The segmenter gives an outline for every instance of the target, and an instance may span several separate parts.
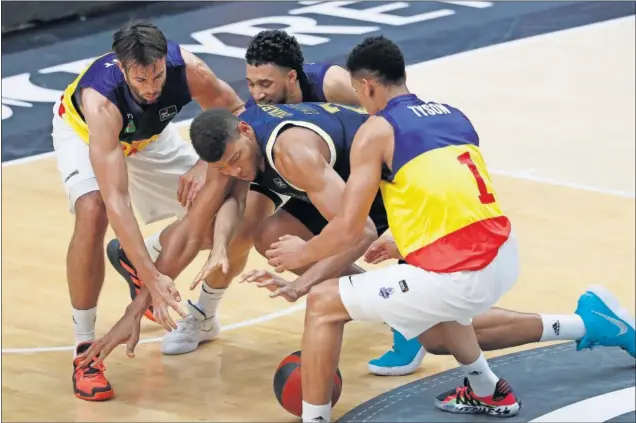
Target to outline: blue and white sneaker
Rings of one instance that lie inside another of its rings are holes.
[[[410,374],[416,371],[420,365],[425,355],[425,351],[417,338],[407,341],[403,335],[392,328],[394,341],[393,348],[379,358],[369,361],[368,368],[371,373],[382,376],[401,376]]]
[[[579,299],[575,313],[581,317],[587,330],[585,336],[577,342],[577,350],[591,349],[597,346],[619,347],[627,351],[632,357],[636,358],[636,342],[635,319],[619,303],[616,297],[604,287],[595,285],[590,287]]]

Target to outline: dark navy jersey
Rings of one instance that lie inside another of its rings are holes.
[[[302,102],[326,102],[327,100],[324,93],[324,81],[326,73],[333,65],[329,64],[313,63],[308,63],[303,66],[303,70],[308,80],[309,84],[307,85],[301,84],[302,96]],[[246,103],[246,107],[250,107],[256,105],[255,101],[251,96]]]
[[[117,60],[113,52],[103,55],[90,64],[64,92],[59,113],[62,118],[67,121],[84,141],[88,143],[89,133],[82,111],[80,99],[81,88],[92,88],[110,100],[119,110],[123,119],[123,124],[119,135],[119,139],[126,154],[132,154],[154,141],[181,109],[192,100],[187,82],[186,67],[179,44],[168,40],[168,51],[166,59],[166,80],[162,92],[155,103],[148,105],[140,105],[135,101],[120,69],[117,65]]]
[[[274,145],[278,136],[284,129],[295,126],[307,128],[312,130],[322,137],[330,151],[329,163],[346,182],[350,173],[349,156],[352,142],[357,131],[364,122],[368,119],[368,115],[364,109],[327,103],[302,103],[290,105],[263,105],[250,108],[240,115],[240,119],[250,124],[256,135],[256,139],[265,162],[265,170],[259,173],[254,183],[265,187],[277,193],[309,201],[308,197],[304,190],[294,186],[287,181],[278,172],[275,166]],[[302,138],[297,141],[302,143]]]

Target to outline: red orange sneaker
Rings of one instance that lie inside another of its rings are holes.
[[[141,289],[142,283],[137,276],[136,270],[129,259],[127,257],[118,240],[114,239],[108,243],[106,251],[109,261],[114,268],[124,279],[127,283],[129,287],[131,299],[134,300]],[[147,319],[156,322],[153,315],[153,309],[150,305],[144,314]]]
[[[110,384],[104,375],[105,367],[103,363],[96,365],[91,362],[90,366],[83,367],[79,367],[79,358],[73,359],[73,377],[72,377],[74,392],[77,398],[89,401],[104,401],[109,400],[114,397],[114,392]],[[90,348],[91,342],[85,342],[77,345],[77,351],[78,355]]]
[[[455,413],[478,414],[486,414],[501,417],[511,417],[517,414],[521,407],[521,402],[515,395],[509,384],[503,379],[499,379],[496,385],[493,395],[486,397],[478,397],[474,394],[467,378],[465,378],[464,385],[441,394],[436,399],[436,406],[442,410]]]

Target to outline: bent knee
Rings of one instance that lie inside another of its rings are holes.
[[[252,241],[255,249],[263,256],[265,256],[265,252],[269,249],[272,243],[277,241],[280,236],[281,232],[275,225],[270,225],[264,224],[254,229],[252,233]]]
[[[418,336],[419,341],[424,348],[426,352],[435,355],[443,355],[447,354],[447,350],[444,345],[444,336],[443,332],[439,326],[434,326],[426,332]]]
[[[76,224],[75,231],[102,233],[106,230],[108,223],[106,208],[100,193],[99,191],[94,191],[83,195],[77,199],[75,203]]]
[[[339,291],[339,284],[337,279],[333,279],[321,283],[312,287],[307,297],[306,314],[307,318],[315,320],[324,323],[331,323],[339,321],[347,321],[351,319],[342,302]]]

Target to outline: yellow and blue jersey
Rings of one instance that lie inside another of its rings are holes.
[[[119,67],[114,53],[110,52],[94,60],[64,91],[58,111],[58,115],[67,122],[84,142],[89,143],[89,131],[82,112],[80,93],[81,88],[92,88],[110,100],[119,110],[123,119],[123,124],[119,134],[122,149],[127,156],[142,150],[156,140],[171,120],[192,100],[187,82],[185,63],[181,54],[180,45],[169,40],[166,61],[166,80],[162,92],[156,102],[150,105],[140,105],[134,99]]]
[[[424,102],[411,93],[391,99],[377,115],[383,117],[392,126],[394,133],[394,150],[390,173],[385,176],[380,186],[391,230],[399,250],[408,263],[426,270],[443,273],[482,269],[494,259],[500,246],[507,240],[511,229],[510,221],[503,213],[479,147],[479,136],[468,118],[459,110],[448,105],[432,102]]]

